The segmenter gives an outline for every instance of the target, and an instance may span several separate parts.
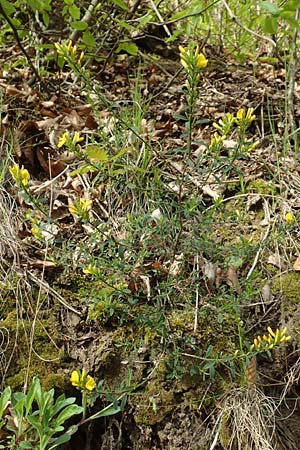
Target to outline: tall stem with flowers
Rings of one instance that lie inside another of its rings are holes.
[[[187,152],[189,156],[191,154],[192,146],[192,142],[193,128],[195,124],[195,112],[196,102],[198,94],[198,86],[200,79],[200,70],[206,67],[208,62],[203,53],[199,53],[199,46],[192,44],[190,46],[186,47],[179,46],[180,56],[180,60],[185,70],[187,78],[186,85],[186,93],[187,107],[186,114],[187,122],[186,120],[187,136]]]

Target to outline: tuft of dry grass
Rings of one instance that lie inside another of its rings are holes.
[[[220,405],[221,409],[217,419],[214,431],[215,436],[212,444],[210,450],[214,449],[218,441],[219,441],[224,449],[229,450],[274,450],[274,445],[275,417],[276,407],[272,400],[259,390],[255,385],[245,387],[240,387],[233,390],[226,396],[223,399]]]

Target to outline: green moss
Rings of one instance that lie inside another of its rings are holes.
[[[274,188],[273,182],[259,178],[249,182],[247,186],[247,192],[251,192],[261,194],[269,195],[273,195],[275,191],[275,186]]]
[[[300,274],[296,272],[292,273],[287,273],[282,275],[274,280],[272,288],[273,294],[281,294],[281,322],[280,326],[286,326],[288,330],[288,333],[292,335],[294,339],[300,340],[300,298],[299,294],[300,288]]]
[[[34,317],[19,318],[19,312],[15,309],[10,312],[5,319],[0,321],[0,328],[6,329],[9,334],[9,340],[6,352],[8,363],[6,375],[6,384],[11,386],[13,390],[22,388],[28,371],[29,376],[29,380],[35,375],[39,376],[42,382],[47,379],[47,384],[49,387],[52,374],[58,374],[60,367],[60,347],[54,342],[58,339],[57,330],[57,323],[54,315],[46,317],[41,320],[37,319],[34,324]],[[55,383],[59,377],[55,376],[52,381]],[[31,336],[33,332],[33,340]],[[10,360],[8,356],[11,356]]]
[[[165,389],[162,385],[157,382],[157,380],[152,380],[154,381],[148,383],[143,393],[138,400],[138,404],[134,418],[137,424],[152,425],[158,424],[163,421],[166,416],[173,411],[175,404],[174,395],[174,391]],[[135,401],[137,400],[135,397]]]
[[[284,274],[274,280],[273,285],[273,293],[280,293],[284,296],[283,301],[285,308],[289,309],[290,307],[294,309],[295,305],[300,305],[300,298],[299,294],[300,288],[300,274],[291,272],[291,273]]]

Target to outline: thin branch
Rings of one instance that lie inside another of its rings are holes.
[[[261,35],[248,28],[247,26],[243,25],[237,17],[233,13],[225,0],[221,0],[230,17],[238,26],[254,36],[260,39],[262,39],[268,41],[272,46],[276,47],[276,42],[270,38],[266,36]]]
[[[41,81],[41,78],[36,68],[32,62],[30,57],[26,50],[22,44],[18,34],[18,32],[16,28],[10,18],[6,13],[3,7],[1,1],[0,4],[0,13],[4,18],[7,22],[11,28],[14,36],[21,51],[24,55],[25,56],[30,67],[34,73],[34,74],[39,81]]]
[[[94,9],[95,9],[99,2],[99,0],[92,0],[88,8],[85,13],[85,14],[81,20],[87,23],[88,25],[93,16]],[[71,35],[70,38],[73,42],[76,42],[81,34],[83,32],[80,30],[74,30]]]

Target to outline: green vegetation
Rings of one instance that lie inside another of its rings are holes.
[[[276,429],[276,412],[297,378],[299,337],[298,272],[299,175],[298,170],[298,110],[293,99],[296,91],[299,5],[297,1],[239,1],[135,2],[120,0],[96,1],[0,0],[1,80],[1,93],[0,232],[0,310],[2,395],[0,399],[1,448],[64,449],[74,433],[97,445],[89,421],[126,411],[122,421],[117,417],[95,426],[103,438],[101,450],[112,437],[126,448],[147,449],[215,448],[218,444],[225,450],[271,450],[279,442]],[[192,439],[206,423],[203,441],[196,443]],[[184,434],[188,429],[190,435],[177,444],[172,433]],[[81,406],[71,394],[76,388],[81,392]],[[129,421],[137,427],[132,432]]]

